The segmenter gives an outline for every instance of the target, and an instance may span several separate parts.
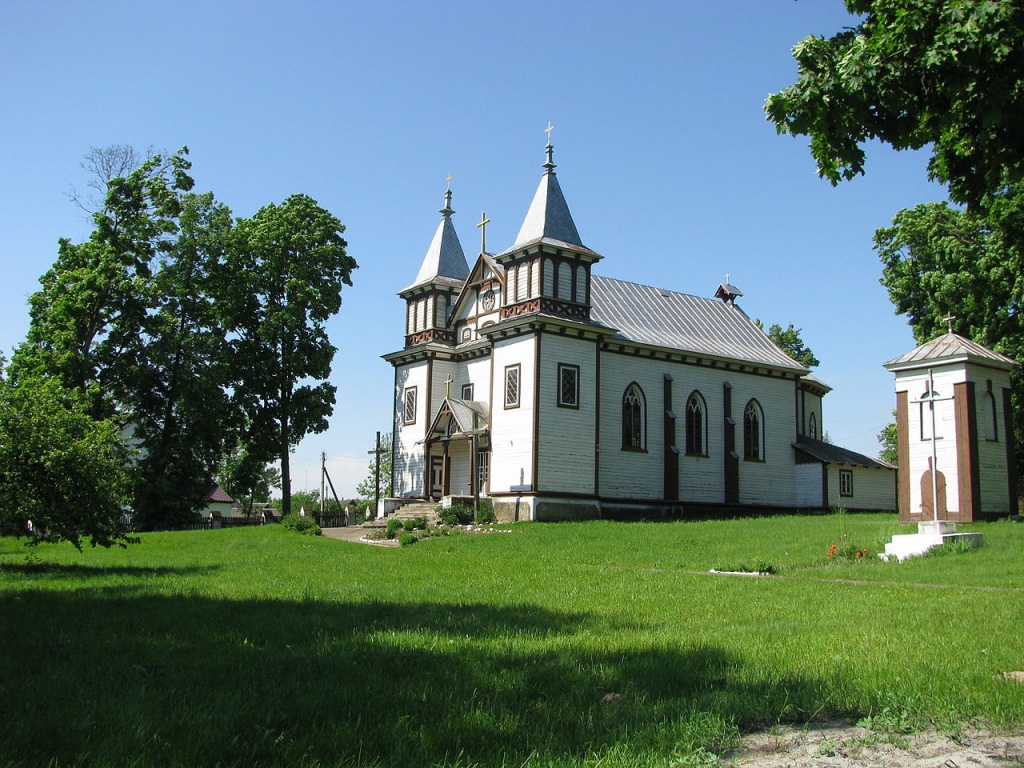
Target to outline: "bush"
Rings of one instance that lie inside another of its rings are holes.
[[[493,506],[489,499],[484,501],[480,502],[479,509],[475,516],[475,522],[478,524],[490,524],[496,522],[496,516],[493,510]]]
[[[416,535],[408,531],[401,534],[398,539],[400,546],[404,547],[411,546],[412,544],[416,543],[418,539]]]
[[[467,525],[473,522],[474,515],[472,508],[467,506],[460,502],[456,502],[446,509],[441,509],[439,513],[440,520],[443,524],[451,526],[460,525]]]
[[[396,537],[398,530],[403,528],[403,521],[394,518],[387,520],[386,531],[386,539],[393,539]]]
[[[281,519],[282,525],[291,530],[304,535],[321,535],[323,531],[312,516],[304,516],[293,513]]]
[[[427,519],[421,516],[416,518],[408,519],[403,522],[403,527],[405,531],[424,530],[427,528]]]

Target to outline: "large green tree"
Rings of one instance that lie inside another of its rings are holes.
[[[67,541],[80,549],[85,539],[95,546],[123,545],[134,540],[122,516],[129,498],[128,451],[119,434],[120,430],[114,419],[96,419],[89,411],[94,398],[91,392],[68,388],[56,377],[25,375],[16,382],[4,377],[0,359],[0,528],[25,535],[31,520],[31,543]]]
[[[952,201],[978,206],[984,197],[1024,178],[1024,134],[1019,127],[1024,108],[1024,5],[1017,0],[845,0],[848,11],[858,17],[858,23],[828,39],[811,36],[799,42],[793,50],[800,74],[793,85],[768,97],[765,110],[780,132],[810,137],[810,149],[820,175],[835,184],[865,172],[865,142],[875,138],[899,150],[930,147],[929,176],[948,186]]]
[[[210,476],[240,419],[231,413],[226,343],[213,308],[212,280],[231,226],[230,212],[209,194],[193,194],[186,149],[167,157],[154,154],[125,176],[101,179],[106,193],[102,207],[93,214],[94,229],[88,240],[78,245],[62,239],[56,264],[41,278],[41,289],[30,298],[30,327],[27,340],[15,351],[11,376],[16,382],[27,376],[56,377],[66,387],[87,396],[90,415],[99,420],[115,416],[129,428],[140,450],[133,466],[133,508],[138,524],[148,527],[172,527],[191,520],[209,490]],[[127,163],[125,152],[116,155]]]
[[[928,204],[897,213],[890,227],[877,231],[874,244],[883,262],[883,281],[898,312],[906,314],[919,343],[946,331],[946,316],[954,313],[956,332],[1024,361],[1024,329],[1021,317],[1024,229],[1024,134],[1018,129],[1024,109],[1024,4],[1017,0],[846,0],[846,8],[857,17],[855,25],[830,38],[808,37],[793,48],[799,71],[797,82],[766,100],[766,114],[780,132],[807,136],[821,176],[835,184],[865,172],[865,142],[874,138],[897,149],[929,149],[928,175],[947,186],[951,203]],[[1014,416],[1018,445],[1024,432],[1024,384],[1019,373],[1014,378]],[[1018,470],[1024,470],[1024,451],[1018,451]]]
[[[255,460],[279,460],[284,514],[290,513],[290,451],[306,434],[324,432],[333,409],[336,388],[327,381],[336,349],[330,342],[324,325],[341,307],[342,285],[351,285],[351,273],[358,265],[347,255],[342,223],[307,195],[293,195],[279,205],[267,205],[250,218],[237,221],[223,268],[230,276],[219,282],[223,290],[220,302],[231,337],[236,371],[235,397],[245,414],[246,442]]]

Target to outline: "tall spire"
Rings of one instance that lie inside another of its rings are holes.
[[[530,241],[541,239],[557,240],[572,245],[583,246],[554,171],[553,150],[549,134],[553,128],[550,122],[545,130],[548,136],[546,147],[546,161],[542,166],[545,170],[526,216],[511,251]]]
[[[451,207],[451,177],[449,173],[444,206],[440,211],[442,219],[436,230],[413,286],[417,286],[441,278],[464,280],[468,277],[469,269],[463,250],[451,218],[455,211]]]

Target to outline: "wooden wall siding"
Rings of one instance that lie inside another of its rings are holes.
[[[765,457],[764,461],[739,460],[739,503],[744,504],[791,506],[795,503],[794,459],[792,443],[796,433],[792,409],[794,381],[775,379],[731,372],[733,411],[736,424],[736,451],[743,457],[743,411],[751,399],[757,399],[763,413],[762,431]]]
[[[558,264],[558,270],[557,279],[558,283],[557,290],[557,298],[561,300],[571,300],[573,279],[572,278],[572,268],[568,262],[563,261]]]
[[[536,339],[530,335],[496,341],[492,353],[493,361],[490,397],[491,409],[492,452],[490,474],[490,488],[497,492],[508,492],[514,486],[534,484],[533,467],[534,413],[535,401],[532,383],[535,377],[535,353]],[[518,408],[504,409],[505,367],[520,364],[520,404]]]
[[[908,391],[897,391],[896,396],[897,454],[898,473],[897,482],[897,508],[899,512],[901,522],[910,522],[913,509],[911,505],[910,480],[909,435]]]
[[[452,495],[472,495],[473,491],[470,481],[472,469],[470,454],[472,444],[470,440],[459,440],[448,443],[449,469],[448,486]]]
[[[856,467],[837,465],[828,465],[828,475],[827,484],[828,492],[827,507],[843,507],[849,510],[895,511],[896,506],[894,473],[890,470],[866,467]],[[839,471],[848,470],[852,472],[852,496],[840,496]]]
[[[978,463],[978,437],[975,404],[976,399],[974,381],[957,382],[954,387],[955,439],[956,443],[959,496],[958,503],[958,521],[970,522],[980,514],[980,479]]]
[[[663,464],[662,413],[664,409],[662,388],[664,373],[672,366],[664,361],[647,360],[630,355],[602,352],[602,386],[600,410],[600,433],[602,437],[600,460],[601,496],[607,498],[657,500],[663,496]],[[622,450],[622,401],[626,388],[635,381],[644,393],[645,436],[646,452]]]
[[[1012,416],[1012,410],[1003,393],[1009,393],[1010,379],[1004,372],[972,367],[968,372],[975,384],[975,407],[979,418],[977,422],[977,455],[976,464],[979,472],[980,500],[976,514],[1016,514],[1016,478],[1014,458],[1012,422],[1007,419]],[[986,440],[984,427],[980,420],[982,398],[988,395],[988,381],[991,381],[995,404],[996,440]]]
[[[799,508],[818,508],[823,504],[822,467],[821,463],[815,463],[799,464],[795,466],[795,487],[796,496],[795,505]]]
[[[544,258],[542,264],[543,264],[542,273],[542,290],[543,296],[551,298],[556,298],[555,293],[555,268],[554,261],[550,258]]]
[[[909,520],[920,521],[922,514],[921,478],[928,469],[928,462],[931,456],[931,439],[921,439],[922,416],[929,420],[929,411],[918,403],[908,402],[908,462],[899,469],[908,473],[909,493]],[[946,502],[949,513],[958,514],[959,490],[956,449],[955,408],[952,400],[948,399],[935,402],[936,424],[936,450],[938,470],[943,474],[946,484]],[[900,377],[897,381],[898,390],[907,392],[909,401],[918,400],[928,387],[928,372],[917,370]],[[954,390],[954,385],[965,378],[964,369],[934,369],[934,387],[941,397],[952,397]]]
[[[423,493],[424,476],[423,445],[417,443],[423,439],[427,426],[425,422],[428,372],[428,361],[418,361],[414,363],[396,368],[395,379],[395,420],[393,469],[394,491],[396,495],[419,495]],[[409,387],[417,387],[417,410],[415,423],[406,425],[403,418],[404,392]]]
[[[538,493],[565,493],[596,494],[592,481],[595,472],[596,420],[596,404],[592,379],[596,367],[597,345],[593,342],[550,334],[541,336],[538,404],[539,438],[539,452]],[[579,409],[558,407],[559,388],[558,373],[559,362],[579,366]]]

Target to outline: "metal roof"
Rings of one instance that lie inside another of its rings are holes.
[[[679,293],[595,275],[592,279],[591,320],[617,331],[610,339],[620,338],[637,343],[668,348],[711,357],[733,359],[807,374],[808,369],[792,359],[771,341],[765,333],[736,306],[716,300]]]
[[[801,451],[812,458],[824,463],[887,469],[895,469],[893,465],[878,459],[874,459],[841,447],[806,437],[800,437],[793,443],[793,447]]]
[[[454,211],[450,208],[451,191],[447,190],[445,207],[441,209],[442,217],[427,251],[416,279],[410,289],[439,278],[446,278],[450,280],[465,281],[469,273],[469,267],[451,218]]]
[[[520,230],[513,245],[508,251],[516,250],[521,246],[538,239],[546,239],[558,241],[573,246],[583,246],[554,171],[555,166],[551,159],[552,146],[548,145],[548,161],[544,164],[545,170]]]
[[[954,333],[950,332],[936,338],[884,364],[885,368],[891,370],[921,367],[925,367],[930,364],[963,361],[977,362],[999,368],[1009,369],[1019,365],[1013,359],[989,349],[978,343]]]

